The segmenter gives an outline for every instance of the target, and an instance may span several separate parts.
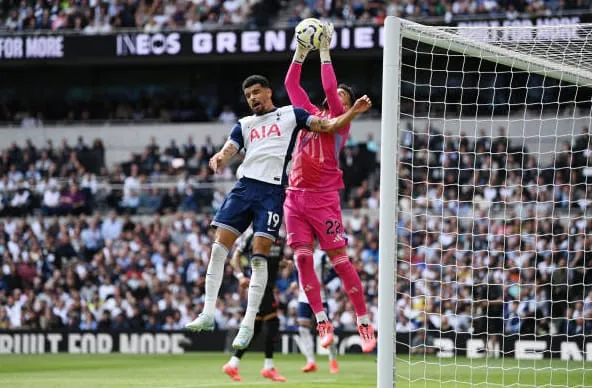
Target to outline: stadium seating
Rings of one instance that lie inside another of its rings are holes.
[[[158,144],[148,144],[145,154],[111,171],[104,169],[100,139],[89,148],[81,138],[78,144],[38,150],[30,144],[20,147],[16,143],[2,153],[0,190],[7,218],[0,221],[0,328],[38,328],[179,330],[200,311],[203,300],[203,284],[212,235],[207,226],[223,192],[201,188],[199,182],[211,182],[208,171],[203,167],[213,148],[188,145],[170,145],[161,153]],[[552,220],[550,214],[567,209],[589,210],[592,199],[579,196],[588,178],[579,177],[571,191],[550,185],[548,179],[560,179],[561,169],[569,159],[574,167],[591,161],[592,140],[586,129],[551,166],[557,174],[533,173],[539,163],[523,148],[502,136],[492,139],[482,138],[474,144],[464,137],[442,137],[435,128],[427,138],[410,130],[403,134],[400,193],[413,193],[413,203],[401,203],[414,209],[416,218],[398,220],[398,238],[411,249],[399,251],[399,269],[397,321],[400,333],[420,328],[478,333],[489,323],[480,319],[491,297],[490,286],[506,278],[507,289],[503,309],[499,310],[500,329],[507,333],[531,333],[537,318],[539,334],[592,332],[592,304],[592,295],[581,284],[592,284],[592,256],[567,254],[575,245],[590,253],[592,222],[573,217]],[[344,205],[353,208],[345,227],[350,255],[363,280],[373,321],[377,318],[378,221],[359,209],[378,209],[376,176],[348,170],[348,161],[354,153],[376,151],[370,138],[363,148],[352,145],[342,155],[347,187]],[[247,296],[231,275],[224,278],[217,324],[220,329],[237,327]],[[512,232],[520,228],[520,218],[483,217],[473,231],[466,222],[467,203],[478,203],[483,214],[494,215],[501,204],[519,210],[516,198],[520,197],[525,208],[537,206],[539,218],[522,227],[521,243]],[[294,264],[288,260],[277,281],[282,310],[281,323],[283,330],[296,330],[297,287]],[[355,330],[355,315],[338,279],[328,282],[330,307],[337,330]],[[196,161],[190,176],[158,166],[172,155]],[[411,157],[421,158],[425,150],[443,150],[437,160],[425,161],[426,169],[409,169]],[[164,215],[130,217],[144,205],[150,213],[161,211]],[[435,216],[448,213],[443,230],[433,228]],[[158,189],[142,190],[146,182],[163,183],[165,194]],[[44,190],[57,184],[69,187],[57,198],[54,190]],[[537,279],[550,283],[550,287],[520,287],[537,283]],[[115,190],[103,193],[104,175]],[[483,300],[471,311],[470,299]],[[554,270],[554,265],[567,266],[575,270]],[[443,294],[443,299],[415,296]],[[553,302],[581,299],[586,303]],[[485,255],[487,245],[496,253]],[[427,315],[418,314],[427,305]],[[548,242],[550,230],[555,239]],[[39,182],[43,190],[33,187]]]
[[[59,2],[23,0],[19,2],[4,1],[4,21],[1,28],[9,31],[62,30],[71,30],[88,35],[109,33],[117,30],[134,28],[149,32],[184,30],[195,31],[222,28],[251,27],[264,26],[280,7],[275,0],[260,0],[243,2],[234,0],[223,1],[220,7],[217,2],[203,1],[133,0],[122,2],[112,1],[88,2]]]
[[[294,25],[306,17],[314,17],[331,20],[337,26],[357,24],[366,24],[383,25],[386,16],[396,16],[412,20],[434,24],[447,24],[454,20],[477,20],[487,18],[506,18],[510,20],[535,16],[550,16],[571,11],[578,12],[584,12],[590,8],[590,1],[568,1],[564,2],[556,1],[539,1],[535,2],[519,1],[507,2],[491,0],[487,1],[460,1],[456,0],[442,1],[419,1],[397,0],[386,1],[378,0],[344,1],[340,0],[331,2],[308,0],[299,2],[293,9],[293,13],[288,20],[289,25]]]
[[[448,23],[454,18],[505,17],[511,19],[533,15],[551,15],[559,12],[585,10],[590,8],[590,1],[540,1],[536,2],[464,1],[422,1],[416,2],[399,0],[385,1],[372,0],[323,2],[312,0],[291,2],[282,2],[275,0],[245,1],[225,0],[220,7],[215,2],[199,1],[133,0],[126,2],[102,1],[92,6],[87,2],[64,2],[57,6],[47,1],[36,2],[32,1],[4,2],[4,29],[10,31],[59,30],[67,29],[86,34],[101,34],[123,29],[136,28],[149,32],[184,30],[195,31],[223,28],[250,27],[265,27],[272,21],[280,9],[284,10],[277,23],[294,25],[306,17],[316,17],[330,20],[337,25],[366,24],[382,25],[388,14],[418,20],[431,20],[437,23]]]

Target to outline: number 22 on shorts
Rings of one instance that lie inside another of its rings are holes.
[[[337,220],[326,220],[325,222],[326,230],[326,234],[329,235],[340,235],[342,232],[342,227],[341,223]]]

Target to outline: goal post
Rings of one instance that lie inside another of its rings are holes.
[[[521,386],[584,387],[592,384],[592,162],[592,24],[506,27],[442,27],[426,26],[394,17],[387,17],[384,32],[380,174],[377,387],[404,387],[492,387]]]
[[[385,26],[385,34],[387,38],[385,44],[383,58],[382,118],[381,123],[380,191],[379,196],[380,205],[379,218],[380,222],[379,235],[379,258],[384,258],[379,260],[378,299],[379,318],[378,327],[379,333],[377,366],[378,370],[377,384],[379,388],[393,387],[395,383],[395,342],[394,329],[395,321],[394,308],[395,304],[396,260],[390,260],[396,256],[396,220],[397,176],[396,172],[398,149],[398,139],[399,107],[400,61],[401,23],[399,18],[388,17]]]

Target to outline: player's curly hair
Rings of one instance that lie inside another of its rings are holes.
[[[269,81],[265,76],[259,75],[251,75],[244,80],[242,84],[242,88],[243,90],[252,86],[259,84],[263,87],[266,88],[271,89],[271,86]]]
[[[352,87],[346,84],[342,84],[344,83],[338,85],[338,89],[340,88],[344,90],[349,96],[350,100],[350,106],[351,104],[352,106],[355,101],[355,95]],[[323,101],[322,106],[323,109],[328,109],[328,103],[326,97]]]

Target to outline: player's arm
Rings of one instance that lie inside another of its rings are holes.
[[[321,77],[324,91],[327,99],[327,103],[329,111],[332,116],[336,116],[340,115],[344,113],[344,108],[342,103],[337,92],[338,86],[335,73],[331,62],[321,64]]]
[[[330,44],[333,33],[333,25],[328,22],[324,25],[325,32],[321,41],[320,50],[319,50],[321,62],[321,78],[324,92],[327,99],[327,103],[331,116],[338,116],[344,113],[344,108],[337,92],[338,85],[335,73],[332,64],[330,53]]]
[[[218,172],[224,168],[232,158],[235,155],[243,148],[244,144],[242,133],[242,127],[240,123],[237,123],[233,128],[228,139],[221,150],[212,157],[209,162],[209,166],[214,172]]]
[[[333,119],[323,119],[315,116],[311,116],[308,121],[308,127],[311,131],[318,132],[327,132],[332,133],[344,127],[360,114],[366,112],[372,105],[371,100],[365,95],[356,100],[356,101],[352,107],[345,113]]]
[[[312,104],[307,93],[302,87],[300,83],[301,76],[302,64],[309,51],[297,45],[296,51],[285,78],[284,84],[288,95],[292,105],[301,107],[309,113],[313,113],[319,110]]]

